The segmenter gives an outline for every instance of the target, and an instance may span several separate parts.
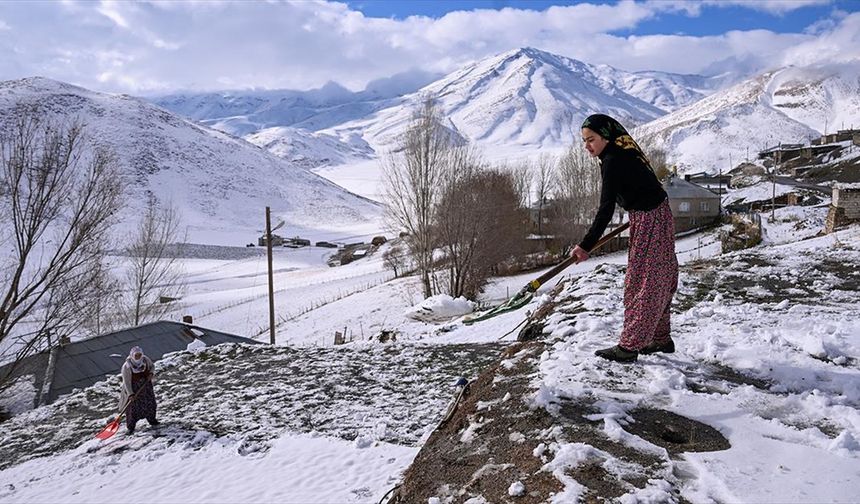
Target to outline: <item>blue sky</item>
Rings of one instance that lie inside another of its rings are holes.
[[[860,0],[666,0],[568,3],[539,0],[490,1],[468,0],[459,2],[434,0],[404,2],[376,0],[341,2],[296,0],[193,2],[65,0],[61,2],[0,0],[0,81],[39,75],[100,91],[151,94],[184,90],[273,89],[313,89],[333,81],[357,92],[374,81],[394,78],[397,84],[420,85],[475,61],[526,45],[592,64],[606,64],[625,71],[652,70],[684,74],[723,74],[750,75],[780,66],[860,59]]]
[[[622,33],[642,35],[681,33],[694,36],[717,35],[733,30],[768,30],[778,33],[801,33],[816,20],[827,16],[835,9],[847,12],[860,12],[860,0],[841,0],[807,5],[785,12],[763,10],[735,4],[704,6],[705,15],[691,16],[681,12],[665,12],[652,19],[644,21],[634,28],[618,30]],[[469,11],[477,9],[489,9],[496,10],[506,8],[541,11],[553,6],[568,6],[583,3],[575,1],[526,0],[357,0],[345,2],[352,8],[369,17],[403,19],[415,15],[437,18],[454,11]],[[613,5],[618,2],[598,1],[588,3]],[[795,0],[789,0],[785,3],[800,3]],[[757,0],[748,0],[746,4],[752,4]]]

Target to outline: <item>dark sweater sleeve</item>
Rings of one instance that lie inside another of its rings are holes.
[[[617,194],[617,185],[613,164],[609,162],[603,171],[599,207],[591,226],[587,233],[578,246],[587,251],[590,252],[602,235],[610,221],[615,210]]]

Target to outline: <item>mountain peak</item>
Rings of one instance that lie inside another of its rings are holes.
[[[495,61],[500,63],[525,58],[534,61],[558,67],[562,67],[582,69],[589,66],[583,62],[572,58],[559,55],[529,46],[526,46],[510,50],[485,59],[484,61]]]

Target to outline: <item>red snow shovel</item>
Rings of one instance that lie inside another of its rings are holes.
[[[97,439],[104,440],[113,436],[119,429],[121,420],[128,408],[149,380],[149,376],[138,391],[130,397],[125,406],[114,420],[107,424],[104,429],[95,436]]]

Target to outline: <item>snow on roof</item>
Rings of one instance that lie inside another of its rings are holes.
[[[840,190],[849,190],[851,191],[856,190],[860,190],[860,183],[836,183],[833,187]]]
[[[188,344],[196,338],[209,346],[227,342],[242,343],[259,343],[251,339],[171,321],[159,321],[125,329],[69,343],[56,348],[56,360],[47,401],[52,402],[59,396],[70,392],[76,388],[85,388],[103,379],[108,375],[118,373],[130,348],[136,345],[141,346],[147,356],[154,361],[162,358],[165,354],[186,349]],[[42,363],[37,365],[43,375],[48,363],[43,354],[47,354],[48,350],[29,358]]]
[[[662,185],[667,193],[670,199],[719,199],[719,195],[699,185],[677,177],[672,177]]]

